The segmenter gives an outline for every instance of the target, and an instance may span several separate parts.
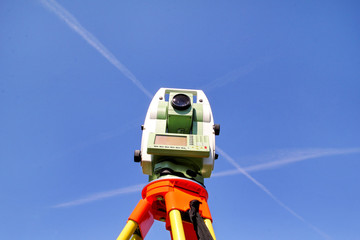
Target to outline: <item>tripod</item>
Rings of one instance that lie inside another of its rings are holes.
[[[212,224],[212,220],[209,208],[207,202],[208,194],[205,188],[197,182],[183,178],[167,178],[152,181],[143,188],[142,193],[142,198],[133,211],[128,219],[127,223],[117,239],[118,240],[142,240],[147,234],[155,220],[166,222],[166,229],[170,231],[172,240],[195,240],[200,239],[196,226],[204,225],[209,238],[204,240],[212,239],[216,240]],[[190,202],[197,204],[198,208],[193,213],[194,208],[190,208]],[[197,221],[194,221],[194,216],[197,217]],[[204,231],[202,227],[199,231]]]

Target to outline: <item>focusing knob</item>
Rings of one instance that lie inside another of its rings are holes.
[[[214,124],[213,128],[215,132],[215,135],[219,135],[220,133],[220,124]]]
[[[134,162],[141,162],[141,151],[139,150],[135,150],[134,153]]]

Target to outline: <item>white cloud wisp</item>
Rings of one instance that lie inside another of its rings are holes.
[[[147,184],[137,184],[139,185],[135,185],[123,188],[120,188],[108,191],[95,193],[86,197],[71,201],[62,203],[52,206],[54,208],[59,208],[70,207],[80,205],[91,202],[120,195],[125,194],[142,191],[142,188]]]
[[[293,151],[289,153],[283,157],[275,157],[278,159],[276,160],[265,163],[259,164],[241,168],[247,172],[252,172],[277,168],[286,165],[298,162],[327,156],[342,155],[350,154],[355,153],[360,153],[360,148],[352,148],[338,149],[309,149]],[[220,177],[234,175],[242,173],[239,169],[235,169],[226,171],[223,171],[212,174],[212,177]]]
[[[212,177],[223,177],[233,175],[246,173],[254,171],[259,171],[271,169],[293,163],[297,162],[311,159],[315,159],[319,157],[335,155],[341,155],[355,153],[360,153],[360,148],[349,148],[347,149],[323,149],[301,150],[296,151],[291,153],[290,156],[266,163],[260,164],[255,165],[243,168],[237,168],[233,170],[224,171],[212,174]],[[140,192],[143,186],[147,184],[139,184],[131,186],[108,191],[104,192],[95,193],[89,196],[85,197],[75,200],[63,203],[58,204],[52,207],[57,208],[68,207],[80,205],[91,202],[130,193]],[[224,158],[229,156],[225,153]],[[220,149],[221,152],[221,148],[217,147],[218,151]],[[224,153],[223,151],[220,153]]]
[[[72,14],[71,14],[63,7],[54,0],[40,0],[43,5],[53,12],[60,18],[72,29],[77,33],[89,44],[94,48],[113,65],[127,78],[139,89],[148,97],[152,99],[153,96],[142,84],[127,67],[124,66],[109,50],[94,36],[82,26]]]

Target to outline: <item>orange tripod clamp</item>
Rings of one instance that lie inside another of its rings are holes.
[[[142,238],[144,238],[150,229],[154,221],[154,220],[165,221],[166,223],[166,229],[170,231],[172,235],[172,239],[198,239],[192,224],[183,220],[180,215],[186,216],[186,212],[190,209],[190,202],[193,200],[197,200],[201,203],[199,207],[199,213],[205,220],[205,222],[214,238],[215,239],[211,224],[212,219],[207,202],[208,194],[205,188],[197,182],[191,180],[180,178],[168,178],[152,181],[142,189],[142,198],[127,220],[132,224],[128,234],[123,234],[125,228],[117,240],[125,240],[129,239],[134,231],[138,229],[137,234]],[[176,223],[176,221],[180,221],[180,223]]]

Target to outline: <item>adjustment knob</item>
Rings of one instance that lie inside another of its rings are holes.
[[[141,162],[141,151],[139,150],[135,150],[134,153],[134,162]]]
[[[213,128],[215,132],[215,135],[219,135],[220,133],[220,124],[214,124]]]

